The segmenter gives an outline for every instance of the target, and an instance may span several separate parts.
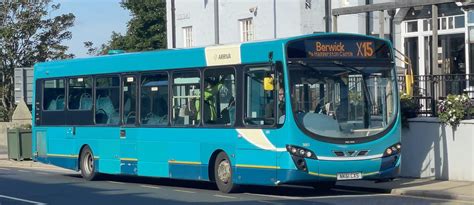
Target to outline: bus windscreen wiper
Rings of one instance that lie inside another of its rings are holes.
[[[351,66],[349,66],[339,61],[334,61],[332,62],[335,66],[336,65],[341,68],[347,71],[350,71],[355,72],[364,76],[364,77],[370,75],[361,70]]]

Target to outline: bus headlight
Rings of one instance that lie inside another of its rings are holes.
[[[317,159],[316,155],[311,151],[305,148],[300,147],[292,145],[287,145],[286,148],[289,153],[293,156],[301,157],[304,158]]]
[[[383,157],[386,157],[397,154],[401,152],[401,143],[396,143],[398,144],[395,144],[387,148],[386,149],[384,152]]]

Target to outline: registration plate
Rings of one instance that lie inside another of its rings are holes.
[[[347,180],[362,179],[362,173],[360,172],[353,172],[351,173],[337,173],[337,180]]]

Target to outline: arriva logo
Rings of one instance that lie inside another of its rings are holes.
[[[316,51],[319,52],[345,52],[345,50],[344,46],[346,46],[341,42],[337,43],[337,42],[332,43],[334,44],[323,44],[320,42],[316,42]]]
[[[225,53],[227,54],[219,54],[218,59],[221,60],[231,59],[232,57],[230,53]]]

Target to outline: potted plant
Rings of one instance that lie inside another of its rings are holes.
[[[470,114],[472,105],[471,101],[466,94],[460,95],[453,95],[449,94],[446,99],[438,101],[438,111],[439,115],[438,116],[440,120],[443,124],[449,124],[451,127],[455,128],[459,125],[460,121],[464,119]]]

